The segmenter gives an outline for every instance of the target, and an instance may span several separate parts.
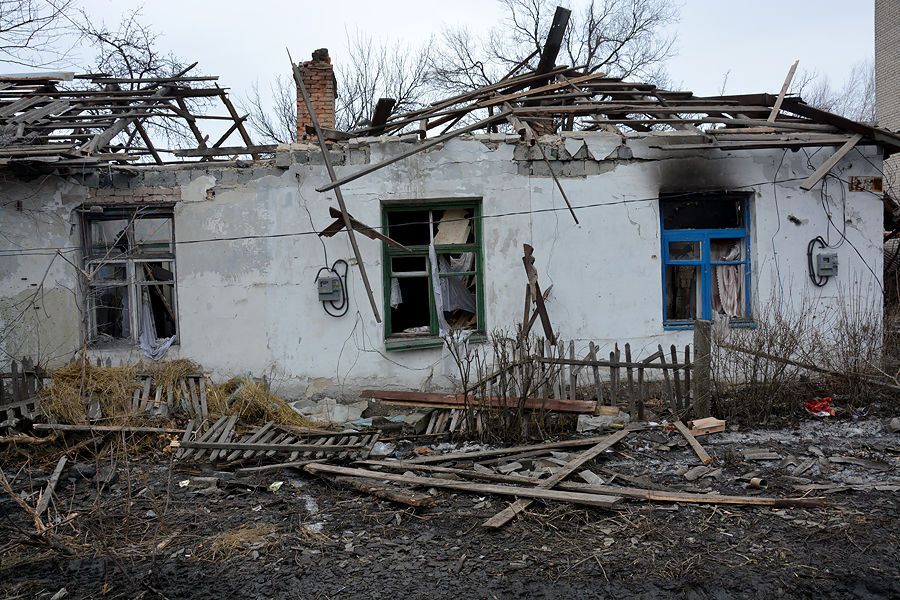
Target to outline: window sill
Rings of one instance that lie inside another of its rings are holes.
[[[694,330],[694,322],[672,322],[670,323],[664,323],[663,328],[666,332],[667,331]],[[733,321],[729,323],[729,327],[733,329],[755,329],[757,326],[756,322],[751,320],[743,320],[741,321]]]
[[[384,342],[386,351],[402,351],[424,349],[438,348],[444,346],[444,339],[436,336],[423,337],[411,339],[407,338],[386,338]],[[476,343],[483,343],[487,341],[487,336],[483,333],[477,332],[472,334],[469,340]]]
[[[117,340],[105,340],[88,342],[87,347],[88,350],[127,350],[140,349],[140,342],[128,339],[119,339]],[[175,348],[180,346],[180,341],[176,341],[171,344],[170,348]]]

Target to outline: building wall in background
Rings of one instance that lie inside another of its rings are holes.
[[[371,225],[380,225],[383,201],[482,198],[486,329],[514,329],[522,317],[523,288],[522,245],[532,244],[543,289],[553,286],[547,305],[552,323],[563,339],[574,339],[582,356],[592,340],[608,353],[613,343],[630,342],[636,356],[649,355],[659,345],[691,343],[693,332],[666,330],[663,325],[659,193],[716,190],[750,191],[753,311],[779,305],[783,310],[820,310],[824,329],[827,311],[854,301],[881,306],[880,288],[873,273],[882,273],[883,211],[878,195],[852,191],[831,177],[824,199],[819,186],[806,193],[797,186],[811,172],[804,151],[665,151],[653,148],[661,138],[594,133],[569,134],[547,151],[582,224],[575,225],[537,149],[502,135],[461,138],[406,159],[341,187],[354,218]],[[328,179],[317,150],[305,143],[279,153],[275,164],[241,169],[200,165],[194,170],[151,169],[136,177],[115,176],[110,183],[48,179],[2,184],[0,194],[22,202],[0,202],[0,227],[5,239],[0,258],[0,351],[60,365],[76,354],[82,343],[77,207],[107,201],[174,201],[180,342],[167,356],[192,358],[218,377],[268,373],[287,397],[352,396],[361,388],[447,389],[457,369],[449,354],[440,348],[387,352],[381,327],[372,316],[345,233],[325,240],[314,234],[332,222],[333,193],[315,192]],[[314,278],[324,263],[323,241],[330,261],[348,259],[350,312],[340,319],[327,316],[318,300]],[[807,275],[807,243],[818,234],[839,242],[838,227],[849,240],[838,248],[839,274],[823,288],[814,288]],[[413,141],[393,138],[343,145],[337,168],[339,177],[401,152]],[[877,175],[881,160],[878,148],[860,148],[873,165],[853,153],[831,171],[840,178]],[[360,246],[377,299],[383,298],[381,243],[360,237]],[[90,349],[91,355],[131,363],[143,358],[137,346]],[[812,156],[812,169],[832,153],[826,149]]]

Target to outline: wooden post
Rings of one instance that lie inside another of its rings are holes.
[[[626,369],[628,389],[628,409],[630,415],[635,415],[635,394],[633,370],[631,365],[632,359],[630,343],[626,343],[624,347],[627,366]]]
[[[348,236],[362,281],[364,285],[376,322],[381,323],[380,313],[374,295],[356,239],[351,221],[335,171],[332,164],[328,148],[309,95],[304,84],[299,66],[291,61],[294,78],[298,91],[302,97],[311,121],[316,133],[322,153],[325,166],[332,184],[331,188],[335,188],[335,196],[338,202]],[[316,191],[325,192],[324,188]]]
[[[576,398],[577,381],[575,373],[574,365],[568,365],[569,377],[569,398],[574,401]],[[575,359],[574,340],[570,340],[569,347],[569,353],[570,359],[574,361]]]
[[[684,393],[683,398],[684,404],[684,408],[690,410],[692,397],[691,376],[691,371],[692,367],[691,360],[691,352],[690,345],[686,344],[684,348]]]
[[[694,388],[693,417],[698,418],[703,418],[711,416],[712,379],[711,375],[712,321],[697,320],[694,325],[694,348],[693,375],[692,380]]]
[[[596,364],[591,366],[596,390],[596,397],[598,405],[604,404],[603,392],[599,372],[599,368]],[[592,342],[590,342],[590,361],[597,361],[597,346]]]
[[[675,403],[678,411],[683,411],[686,404],[683,399],[681,388],[680,376],[678,368],[678,358],[676,345],[672,344],[670,348],[673,368],[672,367],[673,384],[675,396]]]

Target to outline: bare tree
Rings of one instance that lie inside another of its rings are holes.
[[[336,118],[338,128],[349,129],[366,124],[371,117],[378,99],[382,97],[393,98],[396,102],[392,111],[398,113],[405,112],[419,107],[430,90],[428,74],[428,60],[431,42],[417,48],[398,42],[376,42],[369,36],[358,31],[347,36],[348,59],[337,65],[338,92]]]
[[[72,25],[93,48],[94,52],[91,62],[83,67],[90,72],[104,74],[112,77],[136,80],[121,85],[128,89],[135,89],[149,85],[144,80],[177,76],[186,72],[192,66],[169,51],[163,50],[159,43],[159,34],[141,20],[141,10],[137,9],[124,13],[120,21],[113,27],[92,17],[82,9],[69,19]],[[163,117],[144,120],[143,125],[151,137],[160,139],[170,144],[190,143],[194,141],[193,135],[184,119]],[[190,99],[191,109],[197,109],[208,101],[201,99]],[[123,135],[134,137],[132,133]],[[112,87],[120,87],[119,83]]]
[[[248,115],[248,123],[264,141],[279,144],[286,144],[296,141],[297,133],[297,118],[296,89],[292,78],[279,74],[270,84],[270,93],[271,105],[264,100],[260,92],[258,82],[254,83],[248,97],[241,103],[243,109]]]
[[[601,71],[611,76],[625,78],[634,77],[656,82],[666,80],[664,64],[674,54],[674,36],[664,34],[665,27],[678,21],[677,7],[665,0],[591,0],[579,7],[573,7],[560,55],[570,65],[589,73]],[[438,47],[430,56],[430,72],[435,86],[442,92],[458,93],[494,82],[524,61],[528,67],[535,68],[558,2],[554,0],[500,0],[507,17],[484,37],[478,37],[467,29],[458,27],[447,28],[441,34]]]
[[[803,71],[792,83],[791,92],[800,95],[807,104],[845,117],[856,121],[869,122],[876,122],[875,105],[875,76],[874,59],[868,58],[855,63],[851,68],[845,81],[839,86],[832,85],[828,77],[819,74],[815,71]]]
[[[32,67],[52,65],[63,58],[69,45],[60,43],[62,38],[68,38],[71,31],[65,15],[71,10],[72,0],[0,0],[0,61],[16,65]]]
[[[136,9],[124,14],[117,26],[111,27],[89,15],[83,10],[72,20],[73,24],[89,43],[93,46],[95,53],[90,69],[113,77],[141,79],[173,76],[183,70],[187,65],[172,53],[161,50],[158,43],[159,34],[142,22],[140,9]],[[131,85],[140,86],[139,82]]]

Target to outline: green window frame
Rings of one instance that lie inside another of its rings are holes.
[[[465,270],[442,272],[437,275],[442,278],[451,277],[456,279],[455,285],[462,285],[469,291],[474,284],[475,313],[460,310],[445,314],[451,329],[455,329],[454,316],[467,323],[459,328],[473,330],[474,339],[484,339],[485,327],[482,229],[481,224],[481,200],[469,198],[407,202],[387,202],[382,204],[382,227],[385,234],[406,246],[410,253],[383,242],[384,337],[386,350],[401,350],[442,346],[434,290],[433,271],[429,257],[429,248],[441,226],[441,218],[450,211],[467,216],[469,227],[465,243],[440,243],[441,235],[433,246],[439,262],[472,253],[471,267]],[[416,286],[416,294],[400,294],[404,301],[392,308],[392,289],[399,289],[402,282],[404,287]],[[403,317],[411,310],[415,312],[418,331],[412,333],[409,320]],[[416,306],[403,307],[404,302],[419,302]],[[426,294],[428,304],[426,312],[422,299]],[[459,222],[459,217],[449,220]]]

